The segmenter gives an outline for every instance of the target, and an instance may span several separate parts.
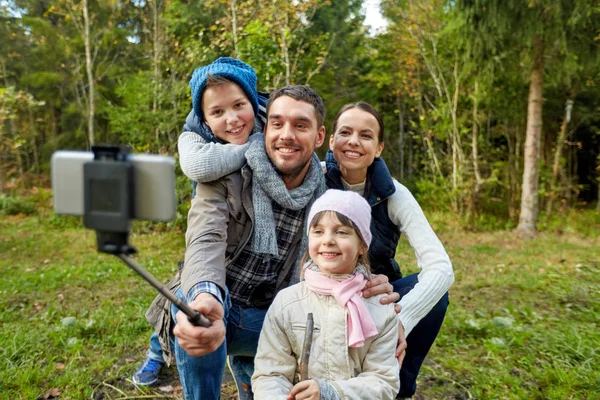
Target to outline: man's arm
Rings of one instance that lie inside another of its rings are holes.
[[[182,289],[190,307],[204,314],[213,323],[207,328],[197,327],[190,324],[183,312],[177,312],[177,323],[173,333],[177,336],[179,344],[189,355],[200,356],[215,351],[223,342],[225,335],[225,327],[223,321],[224,312],[222,303],[212,294],[205,292],[201,288],[216,285],[224,294],[225,282],[225,258],[229,210],[227,202],[227,185],[225,180],[221,180],[208,184],[199,184],[188,215],[188,228],[186,234],[186,255],[181,279]]]
[[[227,178],[213,182],[197,185],[196,194],[188,214],[188,227],[186,233],[186,243],[185,260],[181,280],[183,293],[189,301],[193,300],[188,297],[189,291],[199,283],[205,281],[213,282],[219,286],[224,294],[226,273],[225,268],[227,241],[227,231],[229,220],[229,210],[227,200]]]

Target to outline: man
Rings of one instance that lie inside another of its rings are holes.
[[[312,158],[314,150],[323,144],[325,133],[323,122],[325,111],[321,98],[312,90],[302,86],[290,86],[273,92],[268,103],[264,142],[253,142],[247,154],[248,164],[241,172],[225,178],[214,184],[198,185],[196,196],[189,214],[185,266],[182,272],[182,286],[190,305],[215,322],[207,329],[192,327],[180,312],[177,317],[177,325],[174,332],[177,337],[176,352],[177,362],[186,398],[219,398],[220,380],[225,364],[225,354],[253,356],[266,310],[278,290],[288,285],[291,279],[298,255],[304,220],[304,209],[325,190],[319,162]],[[180,366],[198,362],[191,374]],[[205,364],[209,370],[197,373]],[[190,356],[204,356],[199,359]],[[246,326],[247,321],[255,322]]]
[[[313,151],[322,145],[325,135],[323,102],[316,92],[306,86],[288,86],[272,92],[268,104],[264,139],[260,136],[252,140],[246,155],[248,163],[242,170],[210,183],[199,184],[188,217],[185,264],[170,286],[181,298],[212,321],[210,328],[192,327],[185,315],[158,298],[147,314],[160,337],[166,361],[171,361],[169,334],[171,328],[176,338],[171,337],[184,394],[187,399],[218,399],[220,394],[222,376],[228,353],[237,380],[240,399],[251,398],[250,378],[253,371],[253,360],[266,311],[276,293],[295,279],[297,261],[305,246],[304,239],[305,211],[325,189],[321,166]],[[376,281],[371,284],[371,293],[391,292],[388,282]],[[174,328],[169,313],[176,318]]]

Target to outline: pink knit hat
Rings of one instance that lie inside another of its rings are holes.
[[[334,211],[339,213],[350,219],[358,228],[367,245],[370,245],[372,237],[370,229],[371,217],[371,208],[367,201],[361,196],[355,192],[332,189],[329,189],[320,197],[314,202],[310,210],[307,221],[307,232],[310,232],[310,225],[315,215],[323,211]]]

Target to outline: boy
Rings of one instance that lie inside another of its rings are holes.
[[[267,97],[257,92],[256,86],[257,78],[254,70],[248,65],[237,59],[222,57],[210,64],[195,70],[190,81],[193,109],[187,117],[183,132],[178,139],[178,148],[180,155],[180,165],[185,175],[193,181],[195,195],[195,182],[210,182],[240,169],[246,162],[245,153],[248,147],[247,143],[252,134],[257,133],[261,134],[266,115],[265,108]],[[144,387],[157,383],[159,373],[165,362],[157,334],[152,333],[146,360],[133,376],[133,382]],[[229,360],[234,365],[236,360]]]
[[[193,109],[187,117],[183,132],[178,139],[178,146],[182,171],[195,182],[209,182],[240,169],[245,163],[245,153],[249,136],[255,132],[262,132],[265,116],[266,97],[256,91],[256,74],[250,66],[236,59],[223,57],[208,65],[195,70],[190,81]]]

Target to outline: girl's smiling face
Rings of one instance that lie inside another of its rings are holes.
[[[352,227],[342,223],[335,212],[329,211],[315,217],[320,219],[310,226],[308,238],[308,249],[310,257],[323,273],[332,274],[351,274],[356,267],[359,255],[365,254],[365,248],[364,243],[357,233]]]

